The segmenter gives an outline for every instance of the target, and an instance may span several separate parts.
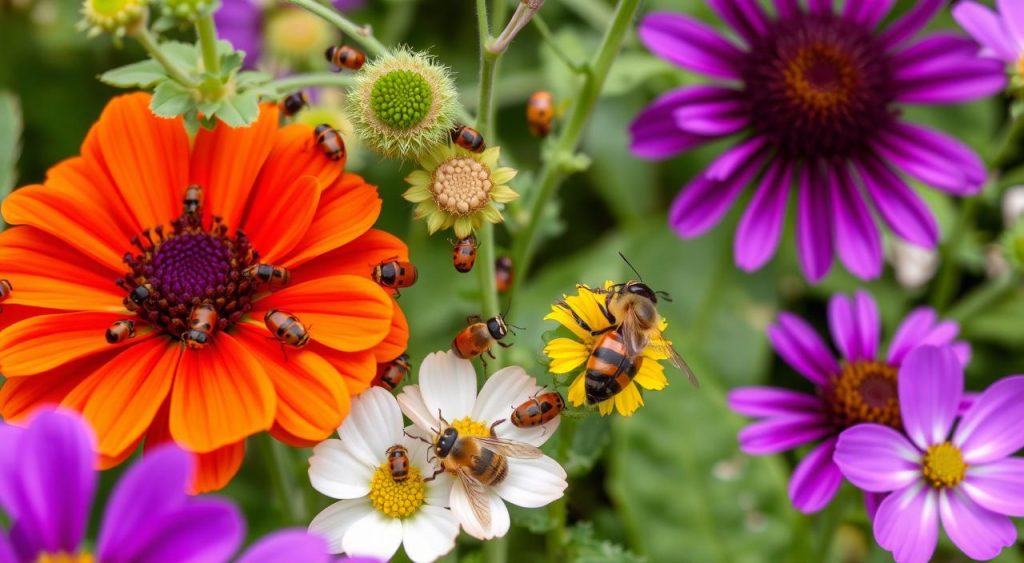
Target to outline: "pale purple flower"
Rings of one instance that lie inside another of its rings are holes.
[[[74,556],[81,553],[97,483],[95,437],[81,415],[66,411],[41,411],[25,429],[0,423],[0,511],[7,514],[11,523],[9,531],[0,530],[0,563],[31,563],[46,555]],[[193,455],[170,444],[150,453],[126,471],[110,495],[95,544],[94,560],[109,563],[136,561],[175,563],[185,561],[223,562],[230,560],[244,539],[244,523],[237,509],[230,502],[210,497],[189,497],[186,491],[195,469]],[[325,540],[301,530],[286,530],[264,537],[238,559],[239,563],[271,563],[286,560],[326,563],[329,559]]]
[[[1024,3],[1019,0],[996,0],[998,14],[984,5],[971,0],[966,0],[958,3],[953,9],[953,15],[962,28],[970,34],[983,47],[982,54],[1015,66],[1021,63],[1024,52]]]
[[[969,557],[980,560],[991,559],[1016,541],[1017,531],[1009,516],[1024,517],[1024,458],[1010,457],[1024,446],[1024,423],[1019,410],[1024,401],[1024,376],[1008,377],[990,386],[956,422],[964,387],[963,369],[953,350],[925,345],[910,353],[900,371],[899,392],[904,433],[876,424],[860,424],[841,433],[834,458],[844,476],[856,486],[871,493],[890,493],[878,508],[873,524],[876,540],[900,563],[928,562],[936,547],[939,522],[952,542]]]
[[[734,243],[736,263],[745,270],[757,270],[774,255],[780,240],[791,192],[796,189],[796,239],[802,268],[808,280],[818,281],[828,273],[835,255],[856,276],[867,279],[879,276],[883,265],[882,239],[876,216],[900,239],[932,249],[939,237],[936,221],[923,200],[907,185],[905,175],[955,196],[969,196],[979,192],[987,174],[981,160],[970,148],[952,137],[902,120],[899,107],[904,104],[946,104],[978,99],[1000,91],[1007,82],[1002,63],[979,56],[973,41],[944,31],[915,37],[942,5],[942,0],[923,0],[889,25],[881,26],[895,0],[846,0],[842,9],[834,12],[832,0],[808,0],[806,9],[795,0],[774,0],[775,16],[765,12],[756,0],[709,0],[710,5],[734,31],[738,41],[691,17],[669,12],[651,13],[641,23],[638,34],[648,49],[667,61],[718,80],[714,85],[687,86],[666,93],[642,111],[630,127],[633,153],[644,158],[665,158],[721,138],[733,136],[736,142],[684,188],[669,211],[672,227],[684,238],[698,237],[716,225],[749,184],[756,188],[737,230]]]
[[[728,399],[732,410],[759,419],[741,431],[738,436],[741,449],[750,455],[766,455],[794,449],[806,444],[817,444],[797,466],[790,481],[789,494],[795,507],[804,512],[817,512],[830,502],[841,485],[841,474],[832,459],[837,437],[846,427],[863,422],[877,422],[896,428],[900,426],[900,405],[897,394],[897,371],[909,352],[920,345],[952,345],[961,361],[966,364],[970,353],[967,343],[955,341],[959,328],[955,322],[939,320],[934,310],[926,307],[918,308],[906,316],[896,331],[885,355],[880,350],[880,323],[877,305],[868,293],[859,290],[852,299],[842,295],[833,296],[828,306],[828,319],[833,341],[840,354],[839,360],[810,325],[795,315],[784,313],[768,329],[768,335],[776,351],[791,367],[814,385],[814,394],[773,387],[744,387],[730,391]],[[870,513],[879,499],[866,497]]]

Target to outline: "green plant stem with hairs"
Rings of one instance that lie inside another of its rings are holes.
[[[193,81],[189,77],[186,72],[182,69],[161,50],[156,39],[147,28],[142,27],[139,31],[133,35],[135,38],[151,57],[160,64],[171,78],[183,86],[189,89],[195,89],[198,85]]]
[[[341,30],[346,37],[358,43],[372,56],[379,56],[387,51],[386,46],[381,42],[364,26],[357,25],[332,7],[323,5],[315,0],[288,0],[291,2],[321,17]]]
[[[219,75],[220,71],[220,59],[217,49],[217,33],[212,14],[208,14],[197,19],[195,25],[200,45],[203,63],[205,70],[214,75]]]
[[[284,95],[301,89],[315,87],[330,86],[342,88],[349,88],[355,84],[355,80],[354,75],[346,73],[322,72],[293,75],[270,82],[266,86],[277,91],[279,95]]]

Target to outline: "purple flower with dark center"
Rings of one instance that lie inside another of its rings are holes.
[[[1015,73],[1024,78],[1024,4],[1018,0],[996,0],[999,13],[993,12],[990,8],[972,0],[965,0],[958,3],[953,9],[953,16],[965,31],[984,47],[983,55],[992,57],[1014,66]]]
[[[897,395],[898,370],[909,352],[921,345],[951,345],[965,365],[971,352],[967,343],[955,341],[959,328],[954,321],[939,321],[933,309],[921,307],[905,317],[893,336],[886,355],[880,355],[880,323],[877,305],[868,293],[860,291],[851,299],[838,294],[829,301],[828,318],[833,340],[842,357],[839,361],[810,325],[795,315],[782,313],[776,323],[768,328],[768,335],[777,353],[793,368],[815,386],[815,394],[770,387],[746,387],[733,390],[728,397],[731,408],[741,414],[760,419],[742,430],[738,436],[741,449],[751,455],[774,454],[808,444],[817,444],[797,466],[790,481],[789,494],[795,508],[808,513],[819,511],[830,502],[841,485],[841,474],[832,459],[837,437],[845,428],[870,421],[901,431],[901,405]],[[868,494],[865,499],[871,514],[881,498]]]
[[[892,552],[897,563],[928,562],[936,547],[939,520],[952,542],[969,557],[979,560],[991,559],[1016,541],[1017,531],[1009,516],[1024,517],[1024,459],[1010,456],[1024,447],[1024,422],[1018,410],[1024,399],[1024,376],[1007,377],[988,388],[955,424],[964,386],[963,369],[953,350],[924,345],[909,354],[899,373],[899,394],[904,434],[879,424],[859,424],[840,434],[834,459],[845,477],[864,491],[889,494],[879,507],[872,526],[879,545]]]
[[[946,104],[977,99],[1000,91],[1007,81],[1000,62],[977,56],[978,50],[971,40],[942,31],[913,39],[942,5],[942,0],[923,0],[889,26],[879,27],[895,0],[847,0],[842,11],[833,11],[833,0],[808,0],[806,9],[795,0],[774,0],[776,16],[765,14],[757,0],[709,0],[710,5],[740,37],[739,44],[703,23],[677,13],[661,12],[648,15],[640,25],[639,36],[651,51],[670,62],[723,81],[719,85],[687,86],[664,94],[644,110],[630,126],[633,153],[644,158],[665,158],[723,137],[736,136],[736,143],[684,188],[669,212],[672,226],[684,238],[697,237],[716,225],[748,184],[757,187],[735,236],[735,258],[741,269],[756,270],[768,261],[778,246],[793,183],[797,191],[796,237],[803,271],[810,281],[818,281],[829,272],[835,253],[850,272],[864,279],[878,277],[883,265],[882,239],[875,214],[899,237],[921,247],[934,248],[938,238],[936,222],[928,208],[908,185],[901,173],[956,196],[977,194],[987,174],[977,154],[955,138],[903,121],[899,104]]]
[[[87,423],[78,414],[65,411],[41,411],[25,429],[0,423],[0,510],[8,515],[11,525],[9,531],[0,530],[0,563],[58,562],[73,563],[145,561],[159,563],[176,563],[184,561],[228,562],[244,539],[244,523],[237,509],[227,501],[206,497],[190,497],[185,493],[195,468],[192,455],[170,444],[154,451],[128,469],[115,487],[107,505],[93,553],[86,552],[83,545],[97,480],[95,468],[98,458],[95,438]],[[329,562],[326,541],[303,530],[285,530],[262,538],[237,560],[241,563],[269,563],[287,561]]]

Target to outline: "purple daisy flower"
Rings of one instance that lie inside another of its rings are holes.
[[[873,524],[876,540],[901,563],[926,562],[931,558],[936,546],[939,520],[952,542],[969,557],[980,560],[993,559],[1002,549],[1015,543],[1017,531],[1009,516],[1024,516],[1024,459],[1010,456],[1024,446],[1024,423],[1018,410],[1024,399],[1024,376],[1007,377],[988,388],[955,424],[964,386],[963,369],[952,349],[923,346],[909,354],[899,373],[899,393],[904,433],[876,424],[860,424],[841,433],[834,457],[844,476],[864,491],[889,494],[879,507]]]
[[[782,313],[776,323],[768,327],[768,335],[776,352],[793,368],[815,386],[815,394],[770,387],[745,387],[730,391],[728,398],[731,408],[741,414],[759,419],[738,434],[741,450],[752,455],[765,455],[790,450],[806,444],[817,444],[797,466],[790,481],[789,494],[795,508],[807,513],[819,511],[830,502],[841,485],[841,473],[832,460],[837,437],[845,429],[858,423],[873,422],[901,430],[900,407],[897,392],[898,369],[910,351],[921,345],[951,345],[965,365],[971,352],[967,343],[955,341],[960,327],[953,321],[939,321],[934,310],[924,307],[914,310],[902,321],[891,341],[886,355],[880,355],[880,323],[877,305],[868,293],[860,291],[851,299],[841,295],[832,296],[828,309],[828,319],[833,341],[842,356],[839,361],[810,325],[795,315]],[[870,514],[880,499],[867,494],[866,500]]]
[[[11,524],[9,531],[0,530],[0,563],[24,563],[46,560],[81,562],[93,561],[92,555],[82,550],[97,480],[95,438],[87,423],[77,414],[64,411],[44,411],[35,416],[26,429],[0,423],[0,510],[8,514]],[[174,563],[184,561],[228,561],[243,541],[244,523],[237,509],[228,501],[212,498],[193,498],[185,494],[196,465],[192,455],[170,444],[154,451],[128,469],[115,487],[107,505],[96,542],[95,560],[106,562],[146,561]],[[246,563],[269,563],[285,560],[329,562],[326,541],[303,530],[286,530],[262,538],[237,560]]]
[[[738,141],[677,195],[669,215],[671,224],[683,238],[697,237],[716,225],[748,184],[757,187],[737,230],[734,253],[738,266],[755,271],[771,258],[779,243],[791,189],[797,184],[796,238],[803,271],[810,281],[818,281],[829,272],[835,253],[850,272],[864,279],[878,277],[883,265],[882,240],[874,213],[902,240],[932,249],[939,236],[934,216],[898,172],[953,195],[966,196],[979,192],[987,173],[977,154],[954,138],[901,120],[898,104],[938,104],[964,102],[999,92],[1007,81],[1000,62],[976,56],[978,50],[971,40],[944,31],[913,39],[942,5],[942,0],[922,0],[905,15],[883,29],[879,27],[895,0],[847,0],[841,12],[833,11],[833,0],[809,0],[806,10],[795,0],[774,0],[776,16],[767,15],[756,0],[709,0],[710,5],[740,37],[740,45],[703,23],[678,13],[650,13],[639,26],[639,37],[653,53],[677,65],[722,81],[719,85],[687,86],[664,94],[644,110],[631,125],[632,152],[644,158],[665,158],[726,136],[736,136]]]
[[[998,14],[986,6],[971,0],[965,0],[957,4],[953,9],[953,16],[965,31],[984,47],[982,54],[998,59],[1008,64],[1017,66],[1017,73],[1024,71],[1024,11],[1024,4],[1017,0],[997,0]]]

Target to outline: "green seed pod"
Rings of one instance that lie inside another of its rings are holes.
[[[87,31],[90,36],[95,36],[105,32],[120,37],[145,25],[148,14],[147,0],[83,0],[81,11],[83,17],[78,26],[80,30]]]

